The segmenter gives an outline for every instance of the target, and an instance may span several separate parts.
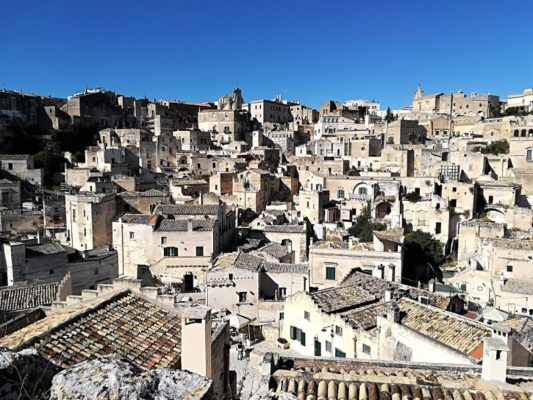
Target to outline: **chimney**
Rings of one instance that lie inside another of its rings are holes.
[[[397,304],[395,303],[391,303],[387,306],[386,313],[387,319],[389,323],[400,323],[400,310]]]
[[[385,292],[384,296],[385,302],[389,302],[392,301],[393,295],[393,289],[392,285],[387,285],[386,289],[385,287]]]
[[[181,348],[181,369],[190,371],[209,378],[212,378],[211,355],[211,331],[212,327],[211,316],[211,310],[207,307],[196,304],[192,304],[191,306],[186,308],[182,317]]]
[[[506,343],[501,339],[497,337],[484,338],[482,366],[482,380],[496,384],[505,384],[506,382],[507,358],[509,349]]]
[[[435,292],[435,280],[433,279],[429,281],[429,288],[428,290],[433,293]]]
[[[192,219],[188,219],[187,222],[187,231],[189,232],[193,231],[193,221]]]
[[[201,191],[199,194],[198,200],[198,204],[203,205],[203,194]]]

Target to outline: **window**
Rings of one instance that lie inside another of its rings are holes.
[[[135,238],[135,234],[134,232],[130,232],[129,235],[130,240],[134,240]]]
[[[286,296],[286,288],[282,287],[278,288],[278,300],[281,300],[285,298]]]
[[[12,163],[8,163],[8,170],[13,170],[13,164]]]
[[[53,275],[54,273],[54,269],[50,269],[49,272],[50,275]]]
[[[203,246],[196,246],[196,256],[204,256],[204,250]]]
[[[310,313],[308,311],[304,311],[304,319],[308,321],[310,321]]]
[[[452,192],[457,192],[457,187],[452,187]]]
[[[164,256],[167,257],[177,257],[178,255],[178,249],[175,247],[165,247],[164,250]]]
[[[493,196],[489,196],[488,201],[489,204],[493,204]]]
[[[161,237],[161,245],[166,245],[167,243],[167,237]]]
[[[346,358],[346,353],[342,351],[337,348],[335,350],[335,357]]]
[[[450,199],[450,207],[456,207],[457,203],[457,200],[456,199],[452,199],[451,201]]]
[[[436,234],[440,234],[441,232],[441,224],[442,223],[438,222],[436,224],[435,232]]]
[[[72,209],[72,221],[75,222],[76,222],[76,209]]]
[[[326,352],[327,352],[331,353],[332,351],[332,343],[328,341],[326,341],[325,344],[325,348]]]
[[[247,296],[247,292],[238,292],[239,299],[239,303],[241,303],[246,302]]]
[[[526,156],[526,160],[528,161],[532,161],[533,159],[533,149],[527,149]]]
[[[325,268],[325,272],[326,280],[335,280],[336,278],[336,265],[332,264],[326,264]]]
[[[343,332],[343,331],[342,327],[338,326],[335,326],[335,334],[339,336],[342,336]]]
[[[306,346],[306,334],[300,329],[296,327],[292,326],[290,328],[290,338],[299,342],[302,346]]]
[[[345,198],[345,194],[344,189],[338,189],[337,192],[337,198],[342,199],[344,199]]]
[[[506,270],[508,272],[513,272],[513,266],[511,265],[507,265]]]
[[[430,304],[429,298],[425,296],[419,296],[419,302],[423,304],[428,305]]]
[[[363,344],[362,347],[362,351],[364,354],[371,355],[371,347],[368,345],[367,344]]]
[[[98,275],[99,271],[98,268],[95,268],[94,271],[94,275]]]

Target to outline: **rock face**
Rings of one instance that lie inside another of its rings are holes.
[[[88,360],[61,372],[54,377],[51,389],[50,400],[83,399],[129,399],[133,400],[152,399],[162,400],[171,399],[215,399],[212,393],[212,380],[186,371],[176,370],[160,369],[142,372],[130,364],[113,355],[97,360]]]
[[[52,378],[58,371],[56,367],[41,357],[36,349],[27,349],[19,352],[5,351],[0,351],[0,399],[5,400],[13,400],[22,398],[43,399],[48,397],[48,390],[52,382]]]

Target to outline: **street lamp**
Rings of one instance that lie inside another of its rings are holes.
[[[325,333],[329,327],[330,331],[331,341],[331,355],[333,358],[334,354],[334,350],[333,341],[335,333],[334,332],[334,324],[332,324],[322,328],[321,331]]]

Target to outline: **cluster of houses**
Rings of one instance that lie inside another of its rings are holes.
[[[230,331],[246,325],[248,338],[290,348],[302,358],[268,353],[263,361],[264,389],[296,395],[300,398],[359,399],[406,396],[440,399],[457,390],[465,400],[492,391],[478,382],[531,381],[533,329],[533,96],[531,89],[502,101],[498,96],[464,92],[425,94],[419,86],[409,108],[383,111],[375,101],[326,102],[317,110],[278,95],[272,100],[244,101],[240,88],[214,102],[199,103],[131,98],[101,89],[87,89],[64,100],[9,91],[0,91],[0,123],[13,120],[57,130],[76,124],[94,128],[97,136],[81,158],[67,152],[64,170],[55,174],[55,187],[46,187],[32,155],[0,154],[0,346],[15,352],[32,346],[57,369],[66,369],[114,352],[141,370],[163,368],[178,369],[209,378],[208,394],[230,399],[236,391],[229,360]],[[412,232],[425,232],[442,247],[443,266],[408,264],[405,240]],[[370,230],[366,238],[356,233],[365,219]],[[457,381],[462,375],[479,376],[460,387]],[[422,366],[434,370],[432,376],[420,377]],[[440,392],[424,395],[427,384]]]

